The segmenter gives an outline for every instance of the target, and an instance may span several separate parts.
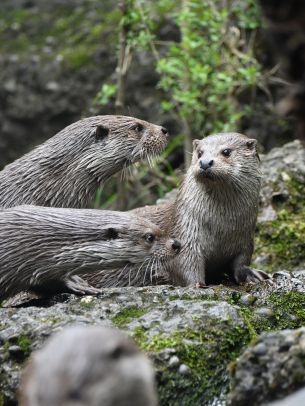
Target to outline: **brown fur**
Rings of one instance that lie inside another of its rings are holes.
[[[129,213],[112,211],[52,208],[25,205],[0,211],[0,301],[22,291],[27,290],[48,295],[61,292],[72,292],[80,294],[90,294],[100,292],[85,284],[79,275],[101,271],[106,275],[108,271],[118,267],[124,270],[130,266],[145,263],[149,266],[163,263],[167,259],[176,255],[180,250],[180,243],[170,238],[157,226],[147,220]]]
[[[8,165],[0,172],[0,207],[11,207],[24,204],[41,205],[39,206],[82,208],[91,207],[99,187],[110,177],[117,172],[142,159],[159,154],[164,148],[167,142],[167,129],[132,117],[120,116],[96,116],[81,120],[67,127],[41,145],[19,159]]]
[[[194,140],[194,149],[192,163],[179,190],[178,195],[174,202],[168,203],[158,206],[147,206],[133,211],[134,214],[148,218],[167,232],[179,239],[183,245],[179,256],[168,263],[163,269],[163,276],[169,281],[178,285],[202,284],[218,282],[223,278],[224,273],[230,274],[237,283],[252,281],[258,281],[269,277],[264,272],[255,270],[249,267],[253,250],[253,241],[258,208],[261,176],[258,155],[256,149],[256,140],[250,139],[243,135],[235,133],[225,133],[212,135],[202,140]],[[225,156],[226,150],[231,150],[229,156]]]

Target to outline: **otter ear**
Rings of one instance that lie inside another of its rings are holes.
[[[257,140],[255,139],[249,139],[246,141],[246,145],[249,150],[257,151],[256,150],[257,144]]]
[[[253,152],[253,156],[254,154],[258,159],[260,162],[260,158],[259,155],[257,151],[257,140],[255,139],[250,139],[246,141],[246,145],[249,150]]]
[[[95,141],[98,142],[105,138],[109,133],[109,128],[103,126],[103,125],[99,125],[92,131],[91,135],[95,137]]]
[[[114,228],[109,228],[105,230],[105,239],[110,240],[117,239],[118,237],[118,231]]]
[[[193,141],[193,150],[196,150],[199,144],[200,140],[196,139],[194,140]]]

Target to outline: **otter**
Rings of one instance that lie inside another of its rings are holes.
[[[147,206],[130,211],[135,215],[145,217],[161,227],[165,232],[175,236],[183,244],[179,257],[167,262],[165,267],[157,272],[162,272],[162,277],[177,285],[192,285],[203,286],[207,284],[219,282],[223,277],[224,273],[228,273],[236,283],[255,282],[270,278],[265,272],[253,269],[249,267],[253,250],[253,244],[256,221],[258,211],[261,177],[259,157],[256,149],[257,141],[239,133],[219,133],[207,137],[201,140],[195,140],[193,144],[194,149],[191,164],[182,183],[175,201],[154,206]]]
[[[86,209],[53,208],[25,205],[0,211],[0,300],[3,300],[19,292],[28,290],[43,295],[50,295],[62,292],[70,292],[78,294],[96,294],[100,291],[87,285],[79,275],[110,269],[145,263],[150,264],[160,263],[178,254],[181,247],[179,241],[170,238],[157,226],[147,220],[127,212],[121,212]]]
[[[32,354],[23,372],[19,393],[19,406],[52,406],[56,405],[67,406],[75,405],[92,406],[100,405],[107,406],[157,406],[157,401],[153,368],[147,358],[127,336],[120,331],[100,326],[70,326],[52,336],[43,348]]]
[[[154,206],[148,206],[132,210],[131,213],[149,219],[170,235],[174,235],[183,244],[179,257],[163,262],[157,267],[151,266],[148,273],[144,264],[130,265],[124,271],[117,269],[105,272],[92,273],[83,277],[96,288],[131,285],[138,286],[154,284],[172,283],[176,285],[192,285],[203,286],[207,284],[220,282],[227,272],[236,283],[253,282],[269,279],[268,275],[262,271],[249,268],[253,247],[253,241],[258,207],[261,178],[259,159],[256,148],[257,141],[237,133],[222,133],[212,135],[202,140],[195,140],[192,163],[181,186],[175,201]]]
[[[90,117],[79,121],[67,127],[50,139],[19,159],[8,165],[0,172],[0,206],[7,208],[24,204],[55,207],[86,208],[92,205],[98,189],[107,179],[117,172],[144,158],[160,154],[166,145],[168,133],[166,128],[131,117],[110,115]]]

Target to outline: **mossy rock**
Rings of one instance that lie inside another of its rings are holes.
[[[281,148],[277,148],[271,151],[263,160],[262,164],[264,176],[263,180],[262,197],[262,203],[255,241],[254,264],[258,264],[260,268],[272,272],[282,269],[289,270],[298,267],[302,267],[305,263],[305,163],[305,151],[299,141],[294,141]],[[265,209],[271,213],[270,218],[263,219]]]

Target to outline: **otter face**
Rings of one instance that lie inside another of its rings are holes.
[[[181,249],[181,245],[179,241],[170,237],[157,226],[154,224],[142,218],[136,218],[130,223],[128,232],[131,237],[129,239],[132,249],[129,248],[130,262],[135,263],[146,261],[155,260],[156,262],[172,258],[179,254]]]
[[[177,240],[169,237],[157,227],[154,227],[154,230],[148,229],[142,237],[142,243],[149,254],[155,258],[162,259],[168,258],[176,256],[180,252],[181,248],[181,243]]]
[[[96,326],[80,326],[76,325],[64,329],[50,338],[42,349],[33,353],[23,373],[19,402],[20,406],[37,405],[76,405],[114,405],[118,406],[136,404],[140,406],[156,406],[157,402],[154,389],[154,374],[153,369],[147,357],[141,353],[134,343],[124,334],[117,330]],[[45,387],[45,381],[52,382]]]
[[[86,157],[82,157],[82,162],[86,162],[86,169],[99,178],[106,175],[109,176],[125,167],[142,159],[158,155],[162,152],[166,145],[168,140],[168,132],[166,128],[141,120],[135,118],[124,116],[100,116],[90,125],[92,126],[87,140]]]
[[[130,161],[135,162],[147,157],[154,156],[161,154],[165,147],[167,143],[168,139],[168,130],[164,127],[159,126],[151,124],[145,121],[137,120],[137,122],[131,126],[129,138],[135,141],[134,148],[132,152]]]
[[[218,181],[228,182],[230,183],[239,178],[245,176],[257,175],[259,172],[259,160],[256,148],[257,142],[255,139],[250,139],[242,134],[234,133],[219,133],[208,137],[202,140],[194,140],[193,144],[194,150],[193,149],[192,167],[193,173],[196,179],[201,182]]]

